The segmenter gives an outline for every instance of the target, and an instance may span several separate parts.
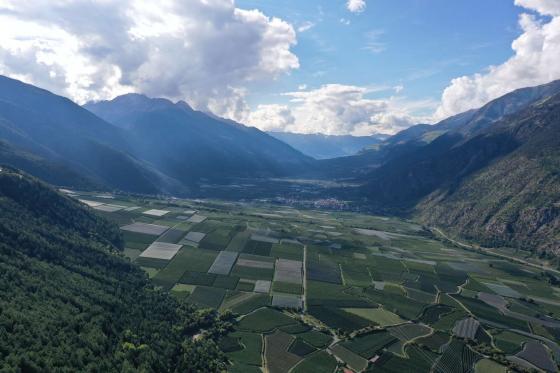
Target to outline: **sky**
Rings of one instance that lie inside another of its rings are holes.
[[[560,0],[192,0],[33,0],[0,0],[0,73],[39,86],[70,98],[80,104],[93,100],[106,100],[130,92],[186,101],[195,108],[265,130],[307,133],[369,135],[379,133],[393,134],[416,123],[434,123],[449,116],[480,106],[514,89],[546,83],[560,78]]]

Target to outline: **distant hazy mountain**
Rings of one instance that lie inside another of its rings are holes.
[[[385,135],[361,136],[353,136],[347,135],[337,136],[318,134],[301,134],[285,132],[267,132],[272,136],[290,145],[303,153],[316,159],[327,159],[354,155],[367,148],[379,143],[390,136]]]
[[[186,184],[190,185],[203,179],[217,182],[221,182],[233,177],[260,177],[283,176],[296,172],[303,172],[311,166],[314,161],[288,145],[257,129],[219,118],[194,110],[184,102],[174,103],[164,99],[153,99],[139,94],[128,94],[109,101],[85,104],[85,108],[118,127],[125,129],[128,143],[134,155],[149,162],[162,172]]]

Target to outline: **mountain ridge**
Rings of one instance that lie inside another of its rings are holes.
[[[366,148],[379,143],[389,137],[388,135],[355,136],[349,135],[338,135],[310,134],[304,134],[285,132],[267,132],[272,136],[290,145],[303,153],[316,159],[329,159],[353,155],[358,153]]]

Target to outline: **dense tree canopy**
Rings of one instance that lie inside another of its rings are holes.
[[[163,372],[218,371],[224,368],[224,358],[214,342],[216,336],[229,328],[228,316],[221,316],[210,310],[198,310],[171,297],[166,293],[153,288],[144,273],[124,259],[120,253],[122,242],[118,229],[69,198],[63,196],[36,180],[11,169],[2,168],[0,172],[0,372],[73,371],[114,372],[158,371]],[[209,336],[194,340],[193,336],[202,330]]]

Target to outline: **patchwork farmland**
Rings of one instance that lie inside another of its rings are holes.
[[[414,223],[394,218],[369,216],[352,213],[299,210],[287,206],[211,201],[136,199],[116,195],[109,199],[86,193],[75,192],[81,202],[120,225],[126,244],[125,256],[144,269],[154,284],[185,302],[235,314],[236,322],[231,333],[218,343],[231,361],[230,372],[333,372],[337,371],[424,372],[473,372],[519,370],[557,371],[560,360],[560,280],[555,272],[511,262],[504,258],[455,246]]]

